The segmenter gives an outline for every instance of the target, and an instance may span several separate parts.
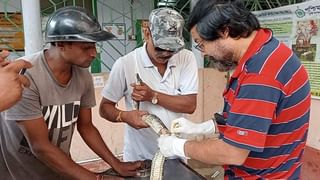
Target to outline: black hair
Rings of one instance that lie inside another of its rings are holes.
[[[244,4],[239,0],[199,0],[194,7],[190,15],[188,25],[188,29],[189,31],[195,26],[201,38],[208,40],[215,40],[221,37],[223,32],[228,31],[228,35],[233,38],[247,37],[255,30],[260,29],[260,25],[258,20],[255,15],[245,8]]]

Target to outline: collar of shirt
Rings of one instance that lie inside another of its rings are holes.
[[[140,50],[142,59],[141,58],[144,69],[145,68],[151,67],[155,67],[150,58],[148,54],[147,55],[146,44],[145,42],[143,46]],[[168,61],[168,66],[169,68],[177,66],[176,65],[176,63],[173,57],[179,54],[178,52],[177,54],[173,55]]]
[[[272,31],[269,29],[263,28],[259,30],[258,30],[256,35],[255,37],[249,46],[247,50],[242,57],[239,62],[239,63],[234,72],[232,75],[232,78],[238,78],[243,70],[246,63],[254,54],[260,50],[263,45],[269,41],[272,37]]]

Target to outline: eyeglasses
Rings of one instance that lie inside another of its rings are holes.
[[[204,44],[204,40],[201,41],[194,46],[194,48],[202,52],[204,52],[203,47],[204,49],[203,42]]]

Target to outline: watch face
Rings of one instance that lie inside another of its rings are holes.
[[[152,100],[152,104],[157,104],[158,100],[156,97],[153,97]]]

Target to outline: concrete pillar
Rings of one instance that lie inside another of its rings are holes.
[[[42,49],[43,47],[43,41],[41,29],[40,7],[40,1],[38,0],[21,0],[23,19],[24,32],[25,50],[25,55],[28,55],[36,52]]]

